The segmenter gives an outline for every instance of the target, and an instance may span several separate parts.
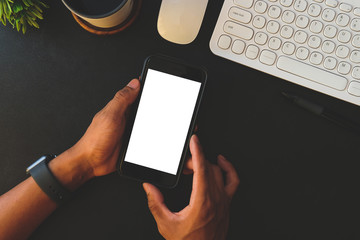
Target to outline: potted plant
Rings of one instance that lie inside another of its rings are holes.
[[[19,33],[20,29],[25,35],[26,29],[27,31],[28,26],[32,27],[39,28],[39,24],[37,22],[38,19],[43,19],[43,8],[48,8],[48,5],[44,3],[39,0],[0,0],[0,20],[5,27],[8,21]]]

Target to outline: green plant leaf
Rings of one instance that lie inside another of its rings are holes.
[[[12,9],[9,2],[7,1],[6,0],[7,6],[9,11],[12,12]]]
[[[22,0],[22,2],[26,5],[24,6],[30,7],[30,4],[26,1],[28,0]]]
[[[17,31],[20,31],[21,25],[18,19],[17,21],[15,21]]]
[[[16,13],[17,13],[23,10],[23,7],[21,3],[17,2],[15,4],[14,2],[13,8],[13,12]]]
[[[37,16],[32,13],[34,12],[28,11],[27,14],[33,19],[31,20],[36,20],[37,17],[35,17]]]
[[[37,2],[41,5],[41,6],[45,8],[49,8],[50,7],[46,4],[40,1]]]
[[[39,28],[38,19],[43,19],[43,8],[48,8],[49,6],[40,0],[0,0],[0,21],[5,27],[8,21],[14,29],[15,27],[17,31],[21,31],[25,34],[29,26],[36,27],[34,28]]]
[[[6,22],[1,16],[0,20],[4,26],[6,26]]]
[[[26,23],[22,25],[22,31],[24,35],[26,32],[27,27]]]
[[[3,13],[2,3],[1,5],[0,3],[0,19],[2,17]]]
[[[34,8],[32,12],[37,18],[42,19],[43,19],[42,14],[35,9]]]
[[[34,6],[38,12],[42,13],[44,11],[38,6],[40,5],[36,4]]]

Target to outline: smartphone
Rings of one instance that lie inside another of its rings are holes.
[[[134,111],[127,124],[121,152],[118,163],[118,169],[121,175],[144,182],[148,182],[159,186],[171,188],[176,186],[179,180],[182,170],[195,124],[196,116],[198,112],[203,94],[207,77],[206,71],[203,68],[191,66],[186,63],[179,60],[164,56],[151,56],[146,59],[140,80],[141,80],[141,88],[138,100],[134,107]]]

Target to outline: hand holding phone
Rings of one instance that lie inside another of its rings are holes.
[[[158,229],[162,236],[167,240],[178,239],[187,239],[206,240],[210,239],[225,240],[229,224],[229,219],[230,203],[239,183],[239,179],[235,170],[231,163],[222,156],[218,156],[218,165],[212,164],[205,159],[201,146],[196,135],[191,138],[190,145],[190,149],[192,156],[187,166],[194,171],[193,180],[193,187],[190,199],[189,205],[179,212],[174,213],[169,210],[165,204],[163,196],[159,190],[153,185],[146,183],[142,184],[147,194],[149,208],[157,223]],[[225,172],[226,178],[224,183],[223,172]]]
[[[108,102],[106,106],[94,116],[92,121],[86,132],[78,142],[71,148],[69,150],[72,154],[78,156],[79,159],[84,159],[86,163],[82,165],[91,167],[91,173],[95,176],[101,176],[106,175],[115,171],[120,149],[121,140],[123,136],[127,119],[126,112],[128,112],[133,102],[137,99],[140,88],[140,83],[138,79],[133,79],[122,89],[116,93],[112,100]]]
[[[122,175],[131,178],[142,181],[150,182],[160,186],[170,187],[174,187],[177,183],[181,174],[188,147],[188,143],[194,128],[196,116],[198,111],[206,80],[206,73],[203,69],[194,67],[178,60],[162,56],[152,56],[146,60],[141,78],[142,86],[138,103],[134,105],[135,110],[134,115],[130,117],[127,132],[124,137],[122,153],[119,160],[119,170]]]

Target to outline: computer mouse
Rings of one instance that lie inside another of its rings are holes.
[[[195,40],[197,36],[201,26],[205,13],[207,6],[208,0],[162,0],[158,20],[157,26],[159,34],[165,39],[171,42],[179,44],[188,44]]]

